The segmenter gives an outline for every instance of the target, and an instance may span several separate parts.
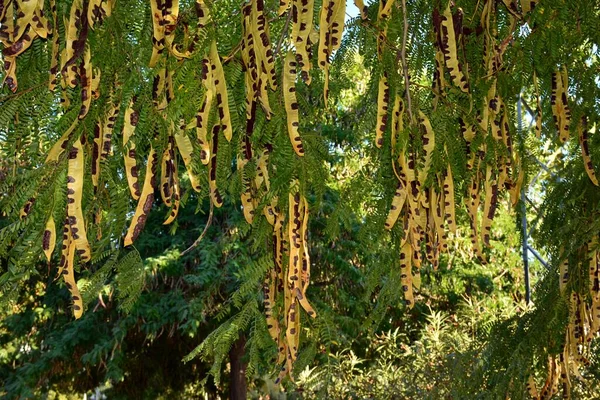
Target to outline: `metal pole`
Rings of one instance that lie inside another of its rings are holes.
[[[548,264],[541,256],[536,250],[529,245],[527,245],[528,251],[532,253],[545,268],[548,269],[550,268]]]
[[[528,237],[526,213],[526,202],[525,187],[523,187],[521,191],[521,215],[522,243],[522,253],[524,268],[525,294],[525,298],[526,304],[530,304],[531,298],[529,276],[528,251]],[[522,97],[520,93],[517,105],[517,127],[519,135],[522,135]]]
[[[523,235],[522,244],[522,252],[524,268],[525,295],[526,304],[529,304],[531,299],[530,287],[529,276],[528,251],[527,236],[528,234],[527,229],[526,210],[525,201],[524,190],[522,190],[521,195],[521,212],[522,214],[521,219],[522,237]]]

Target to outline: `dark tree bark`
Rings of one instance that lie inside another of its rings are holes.
[[[229,352],[230,364],[230,400],[245,400],[247,397],[246,372],[247,364],[244,360],[246,340],[245,335],[242,335],[234,344]]]

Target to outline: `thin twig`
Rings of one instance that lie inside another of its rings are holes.
[[[413,123],[412,104],[410,94],[410,83],[408,69],[408,65],[406,59],[406,50],[408,30],[408,22],[406,4],[406,0],[402,0],[402,5],[404,24],[404,28],[402,46],[401,55],[405,84],[405,88],[407,104],[408,113],[411,124]]]
[[[214,206],[212,201],[210,201],[210,207],[209,216],[206,224],[204,228],[204,229],[200,235],[192,245],[181,253],[180,256],[182,256],[188,253],[196,247],[198,246],[198,245],[203,239],[212,223]]]
[[[385,32],[379,27],[370,22],[370,20],[361,20],[356,24],[372,31],[377,37],[382,36],[384,45],[388,47],[388,48],[392,50],[401,51],[384,35],[380,35]],[[347,17],[353,18],[353,16],[346,12]]]
[[[237,52],[241,50],[242,46],[243,39],[231,50],[230,54],[223,58],[222,63],[225,64],[226,64],[233,59],[233,58],[237,53]]]
[[[30,92],[40,87],[48,85],[49,81],[50,80],[45,81],[33,86],[26,89],[6,96],[2,98],[0,98],[0,104],[2,104],[6,101],[12,98],[17,97]]]
[[[276,47],[274,51],[274,58],[279,53],[283,40],[287,32],[289,24],[292,14],[291,9],[290,9],[287,16],[281,35],[277,43]]]

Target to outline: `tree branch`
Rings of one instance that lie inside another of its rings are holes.
[[[240,51],[242,47],[242,44],[243,40],[241,40],[231,51],[226,57],[222,59],[222,63],[225,64],[229,63],[231,61],[238,51]]]
[[[410,94],[410,80],[408,70],[408,65],[406,59],[406,50],[408,30],[408,21],[406,5],[406,0],[402,0],[402,5],[404,25],[401,54],[401,58],[404,76],[407,107],[410,122],[412,125],[413,121],[412,104]]]
[[[291,19],[292,13],[291,8],[288,12],[288,15],[283,28],[282,31],[281,35],[276,45],[276,47],[274,51],[274,57],[276,57],[280,50],[283,40],[288,29],[289,23]]]
[[[196,247],[198,246],[198,245],[203,239],[212,223],[214,207],[212,200],[210,202],[210,210],[208,219],[203,231],[193,244],[188,248],[181,253],[180,256],[183,256],[188,253]]]
[[[0,98],[0,104],[2,104],[9,99],[23,95],[43,86],[47,86],[49,82],[49,80],[45,81],[33,86],[26,89]]]

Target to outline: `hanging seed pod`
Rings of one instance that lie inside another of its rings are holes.
[[[298,112],[299,106],[296,99],[296,93],[295,83],[296,75],[296,62],[292,52],[290,51],[285,58],[283,80],[283,88],[284,100],[287,118],[288,133],[294,150],[298,156],[302,157],[304,154],[304,149],[301,137],[298,131],[299,121]]]
[[[185,133],[185,125],[183,120],[180,125],[180,129],[176,132],[174,136],[177,147],[182,158],[185,166],[187,170],[190,181],[192,187],[196,192],[200,192],[201,186],[199,182],[199,179],[196,175],[193,170],[192,163],[192,155],[194,151],[192,143],[189,137]]]
[[[583,160],[585,169],[588,176],[594,185],[599,186],[599,185],[591,159],[588,142],[588,137],[587,120],[586,116],[582,116],[579,127],[579,139],[581,150]]]
[[[453,82],[455,86],[465,93],[469,93],[469,85],[460,67],[458,59],[456,36],[454,26],[453,17],[450,9],[450,5],[449,3],[441,18],[441,32],[443,48],[442,49],[444,55],[445,63]]]
[[[83,262],[91,260],[91,252],[89,243],[87,237],[83,215],[82,204],[83,189],[84,169],[84,150],[80,139],[78,138],[69,152],[68,159],[67,194],[67,212],[71,235],[72,240],[79,255]]]
[[[137,238],[143,229],[154,201],[154,192],[156,185],[156,177],[158,162],[158,156],[153,147],[151,147],[146,168],[146,173],[141,195],[138,202],[135,213],[133,217],[125,238],[124,245],[127,246],[131,245]]]
[[[383,144],[383,137],[386,129],[388,116],[388,108],[390,95],[389,90],[389,85],[387,81],[387,74],[384,72],[380,78],[379,83],[379,89],[377,105],[376,139],[375,143],[378,148],[381,148]]]
[[[49,262],[50,260],[55,247],[56,241],[56,229],[53,217],[51,214],[46,223],[46,224],[42,239],[42,248],[47,259]]]

